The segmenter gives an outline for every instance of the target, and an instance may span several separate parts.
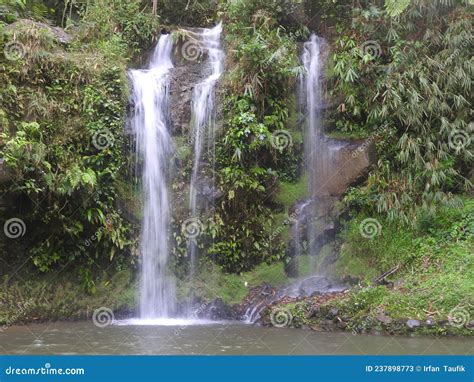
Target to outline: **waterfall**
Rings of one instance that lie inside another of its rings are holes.
[[[320,206],[318,204],[323,203],[324,198],[328,193],[326,189],[327,181],[331,175],[330,170],[330,152],[323,131],[322,115],[323,105],[322,79],[324,39],[312,34],[309,41],[305,42],[302,57],[302,61],[305,69],[304,74],[301,78],[301,89],[303,93],[302,100],[306,116],[305,162],[309,176],[309,194],[312,201],[307,207],[311,210],[306,212],[308,248],[312,261],[312,270],[315,271],[314,259],[319,249],[319,244],[317,241],[317,234],[321,232],[320,224],[318,224],[318,210]]]
[[[171,53],[173,45],[170,35],[162,35],[153,53],[148,69],[140,70],[131,70],[129,74],[132,87],[132,101],[134,108],[131,118],[131,123],[136,139],[136,151],[142,167],[142,183],[144,203],[143,208],[143,216],[140,248],[142,257],[140,291],[140,318],[145,319],[170,317],[175,311],[176,306],[175,295],[175,282],[173,277],[168,274],[169,251],[168,246],[168,232],[170,211],[167,178],[167,173],[172,144],[168,129],[167,110],[168,112],[169,71],[173,66],[171,59]]]
[[[192,140],[194,144],[193,152],[194,156],[190,185],[189,208],[192,218],[197,219],[201,212],[204,206],[204,202],[199,199],[202,189],[202,183],[203,179],[200,177],[202,169],[202,163],[205,154],[207,154],[209,165],[213,167],[215,144],[216,127],[215,114],[216,114],[214,101],[217,83],[223,72],[224,60],[224,54],[220,43],[222,28],[222,24],[220,23],[212,29],[204,29],[199,32],[191,32],[198,42],[200,50],[207,55],[207,70],[209,70],[209,74],[202,82],[197,84],[194,90],[192,101]],[[188,253],[190,260],[190,277],[193,278],[196,270],[197,254],[197,245],[194,240],[190,240],[188,246]],[[207,184],[205,186],[209,189],[211,185]]]

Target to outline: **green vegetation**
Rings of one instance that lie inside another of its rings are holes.
[[[360,285],[345,296],[322,303],[323,311],[335,308],[348,317],[346,329],[358,331],[381,328],[380,313],[395,321],[385,329],[403,333],[405,319],[446,321],[452,309],[465,309],[472,317],[473,295],[473,162],[471,6],[467,0],[306,0],[170,1],[113,0],[91,1],[58,0],[0,0],[0,196],[0,221],[21,217],[28,233],[19,240],[0,239],[0,273],[4,287],[0,292],[0,322],[7,322],[21,305],[32,304],[25,319],[83,318],[100,304],[125,312],[135,309],[136,280],[140,211],[139,192],[134,180],[130,138],[124,133],[128,109],[127,67],[141,67],[160,32],[213,25],[218,20],[223,20],[227,69],[219,94],[221,129],[216,141],[216,168],[205,167],[207,177],[215,179],[219,196],[197,239],[201,259],[195,294],[205,300],[220,296],[226,303],[239,303],[251,287],[266,282],[278,288],[292,280],[284,275],[288,261],[289,216],[296,203],[308,196],[303,160],[304,128],[296,101],[298,77],[302,72],[299,49],[312,31],[326,38],[330,49],[324,76],[326,99],[325,124],[328,136],[341,139],[369,139],[374,142],[378,158],[367,177],[346,191],[339,235],[340,257],[331,270],[337,277],[360,280]],[[177,174],[173,187],[173,216],[170,248],[181,297],[189,296],[187,243],[180,226],[188,214],[186,199],[193,151],[189,138],[178,127],[175,138]],[[360,226],[367,219],[375,219],[382,229],[374,239],[362,236]],[[310,325],[304,313],[312,301],[289,304],[295,316]],[[374,278],[393,269],[382,286],[374,282]],[[306,257],[299,260],[302,275],[308,268]],[[431,330],[442,334],[452,330],[440,326]],[[336,248],[327,244],[322,251],[331,255]]]
[[[225,87],[224,109],[226,124],[225,133],[217,145],[218,178],[224,196],[216,212],[216,233],[214,242],[209,251],[211,255],[220,254],[216,259],[227,271],[245,271],[262,262],[278,261],[284,257],[283,243],[278,243],[279,237],[274,238],[270,244],[271,231],[266,230],[275,218],[272,209],[272,199],[277,179],[297,180],[297,163],[300,159],[301,152],[292,144],[279,146],[274,144],[274,135],[287,128],[290,114],[288,98],[298,70],[298,63],[295,45],[297,34],[288,31],[280,24],[284,1],[269,2],[258,1],[230,2],[224,8],[224,18],[227,28],[228,59],[232,64]]]
[[[288,285],[296,279],[286,277],[283,262],[279,262],[271,264],[260,264],[250,271],[242,273],[238,275],[224,272],[221,267],[210,264],[203,265],[198,277],[195,283],[192,287],[195,294],[201,299],[205,301],[209,301],[217,297],[222,299],[226,303],[230,305],[239,304],[247,294],[251,288],[259,286],[265,283],[277,288]],[[307,256],[302,256],[299,260],[299,273],[302,275],[308,274],[309,265],[308,264],[309,260]],[[183,298],[189,295],[189,290],[192,286],[184,281],[179,283],[179,297]]]
[[[369,213],[382,212],[390,219],[400,224],[416,224],[420,215],[434,210],[442,204],[452,199],[453,194],[473,189],[468,174],[473,158],[471,137],[473,126],[467,121],[471,109],[472,93],[471,89],[472,63],[468,47],[471,45],[470,14],[466,1],[415,0],[410,2],[387,2],[386,10],[368,1],[361,2],[362,6],[352,10],[352,27],[339,25],[339,35],[334,44],[333,67],[333,94],[344,98],[336,112],[336,129],[344,131],[363,131],[369,136],[380,126],[386,127],[378,146],[379,160],[366,185],[359,189],[359,199],[367,202],[363,205]]]
[[[466,198],[464,207],[459,209],[445,207],[435,215],[425,217],[415,230],[397,227],[387,220],[380,220],[381,232],[372,239],[364,238],[360,232],[360,226],[363,216],[358,216],[351,220],[343,234],[344,246],[336,270],[341,274],[357,276],[365,283],[371,283],[374,277],[398,266],[397,271],[386,280],[394,283],[394,288],[377,287],[377,298],[369,303],[369,310],[383,305],[390,316],[423,319],[430,308],[437,318],[445,316],[459,304],[468,309],[474,302],[474,285],[472,281],[474,274],[474,267],[472,250],[474,242],[474,201]],[[357,291],[352,298],[363,298],[363,293]]]
[[[418,330],[425,333],[436,334],[456,334],[471,335],[470,330],[464,327],[468,322],[457,325],[448,324],[458,313],[466,317],[472,317],[474,304],[474,266],[472,249],[474,248],[474,203],[472,199],[464,198],[464,207],[459,209],[444,207],[435,215],[424,218],[416,229],[401,228],[387,220],[379,219],[381,230],[372,238],[364,237],[361,233],[361,224],[368,216],[358,215],[353,217],[341,234],[343,245],[340,258],[335,265],[333,272],[342,277],[357,277],[360,283],[347,294],[321,303],[318,309],[320,313],[310,320],[307,313],[312,307],[311,299],[301,303],[289,303],[281,305],[279,309],[289,310],[295,318],[295,325],[305,325],[317,327],[326,319],[330,311],[337,312],[334,318],[345,318],[344,329],[357,332],[384,331],[396,333],[405,333],[410,331],[405,322],[409,319],[419,320],[421,324]],[[374,282],[374,278],[391,270],[395,271],[384,279],[382,284]],[[427,320],[432,320],[435,325],[426,325]]]
[[[51,273],[43,275],[33,275],[28,278],[13,282],[6,275],[1,279],[0,298],[0,325],[11,325],[15,323],[35,321],[36,322],[56,320],[71,320],[86,319],[90,317],[94,311],[100,307],[107,307],[115,312],[117,316],[128,314],[135,311],[137,298],[136,285],[130,271],[109,272],[110,274],[103,272],[96,280],[96,292],[92,295],[85,292],[80,279],[72,278],[70,273],[66,271],[62,273]]]

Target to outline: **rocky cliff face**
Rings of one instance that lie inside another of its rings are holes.
[[[313,271],[322,272],[337,260],[339,251],[335,236],[340,228],[340,216],[342,212],[340,203],[338,203],[349,187],[363,180],[376,159],[374,143],[367,141],[355,141],[327,139],[328,154],[324,177],[318,185],[316,194],[312,195],[310,199],[299,201],[290,209],[290,214],[293,218],[293,226],[287,248],[287,256],[291,259],[286,268],[287,274],[293,277],[297,277],[297,257],[301,250],[303,241],[307,243],[307,250],[310,255],[317,257],[318,269]]]
[[[329,149],[331,152],[331,173],[325,181],[326,184],[325,189],[328,195],[338,197],[338,198],[347,191],[348,187],[363,179],[367,174],[371,165],[375,162],[376,157],[374,144],[364,141],[355,141],[328,139]]]
[[[203,55],[199,55],[186,58],[183,54],[183,42],[178,42],[175,47],[174,52],[174,60],[175,66],[171,71],[170,94],[170,116],[172,127],[172,136],[178,136],[183,135],[190,136],[190,129],[193,91],[196,85],[206,77],[204,59]]]

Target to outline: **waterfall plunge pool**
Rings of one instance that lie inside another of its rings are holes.
[[[158,325],[134,324],[131,320],[125,326],[126,321],[100,328],[89,322],[60,322],[7,327],[0,335],[0,353],[16,355],[25,354],[39,355],[43,354],[66,355],[95,354],[196,355],[296,355],[405,354],[474,354],[471,338],[399,337],[369,335],[354,335],[350,333],[334,332],[319,332],[297,329],[259,327],[238,322],[204,323],[187,325],[176,321],[174,325]]]

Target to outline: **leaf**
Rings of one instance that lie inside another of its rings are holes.
[[[96,176],[95,172],[91,169],[87,169],[87,171],[82,173],[82,174],[81,178],[83,183],[93,185],[91,186],[95,185],[96,181]]]
[[[389,16],[394,17],[398,16],[402,13],[403,13],[410,3],[410,0],[385,0],[385,8]]]

